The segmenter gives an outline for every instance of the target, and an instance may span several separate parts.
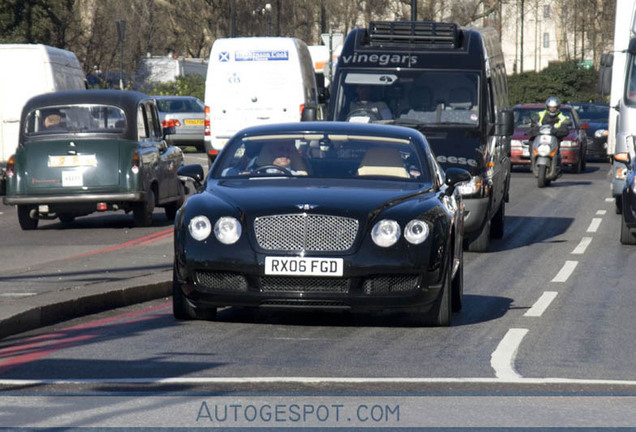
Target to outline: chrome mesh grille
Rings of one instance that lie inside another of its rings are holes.
[[[349,280],[341,278],[311,277],[263,277],[261,280],[261,287],[263,292],[292,292],[315,293],[330,293],[345,294],[349,292]]]
[[[246,292],[248,288],[248,284],[246,278],[243,276],[238,274],[226,272],[210,272],[200,271],[195,273],[195,281],[200,290],[204,292],[216,291],[231,292]]]
[[[358,229],[358,220],[349,218],[323,215],[292,214],[288,215],[278,215],[255,218],[254,227],[258,245],[265,250],[294,251],[341,252],[351,248],[356,237]]]

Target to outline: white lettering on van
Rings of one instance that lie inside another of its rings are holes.
[[[409,64],[413,65],[417,63],[418,59],[417,55],[383,54],[365,54],[355,53],[351,55],[341,55],[340,58],[345,64],[367,63],[383,66],[405,64]]]
[[[472,159],[468,159],[464,157],[449,156],[439,155],[436,159],[439,163],[443,164],[447,163],[461,165],[467,165],[473,167],[477,167],[478,165],[476,160]]]

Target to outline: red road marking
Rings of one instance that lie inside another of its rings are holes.
[[[174,229],[172,226],[171,228],[126,242],[118,245],[114,245],[106,248],[77,255],[66,258],[68,259],[72,259],[84,257],[98,254],[115,250],[122,249],[128,247],[147,245],[160,240],[171,237],[173,234]]]
[[[121,325],[112,325],[118,323],[127,325],[156,318],[156,316],[144,316],[170,307],[171,303],[169,302],[141,310],[84,323],[51,333],[30,338],[23,344],[7,347],[0,350],[0,374],[13,368],[39,359],[61,350],[95,338],[104,334],[120,329]]]

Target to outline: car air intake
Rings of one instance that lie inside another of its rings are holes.
[[[461,32],[457,24],[453,23],[427,22],[403,21],[391,22],[387,21],[370,22],[369,31],[370,45],[376,47],[403,47],[407,46],[411,47],[442,48],[446,49],[459,47]]]

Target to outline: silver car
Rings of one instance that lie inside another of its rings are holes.
[[[204,103],[196,97],[190,96],[152,96],[156,101],[162,126],[163,127],[175,126],[176,133],[167,137],[169,144],[183,147],[190,146],[196,147],[198,151],[204,151]]]

